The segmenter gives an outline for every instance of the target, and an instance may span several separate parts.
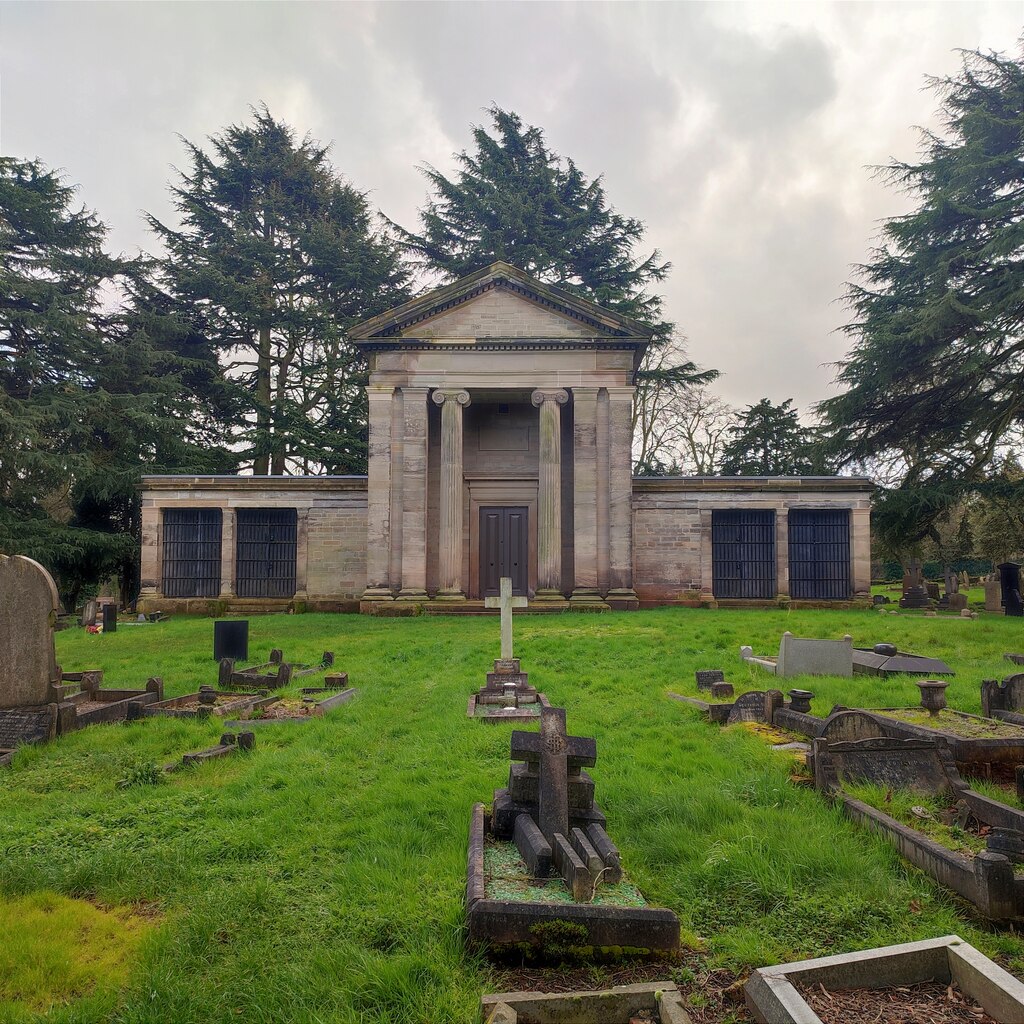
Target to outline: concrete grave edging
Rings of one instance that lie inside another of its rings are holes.
[[[561,993],[513,992],[482,996],[480,1007],[480,1020],[486,1024],[520,1024],[520,1018],[533,1024],[625,1024],[639,1012],[657,1010],[660,1024],[690,1024],[691,1018],[685,1011],[682,994],[674,983],[665,982],[616,986],[605,990]]]
[[[859,987],[880,988],[909,985],[933,979],[956,983],[966,996],[976,1001],[996,1020],[1006,1024],[1024,1020],[1024,985],[957,935],[936,938],[756,969],[744,986],[745,1002],[758,1024],[821,1024],[821,1020],[801,996],[794,983],[820,983],[828,988]]]

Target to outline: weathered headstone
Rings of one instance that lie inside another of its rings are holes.
[[[908,789],[931,795],[958,791],[966,788],[959,776],[947,748],[941,741],[921,739],[899,739],[884,737],[832,743],[826,737],[815,740],[813,746],[816,777],[820,785],[830,782],[872,783],[894,789]]]
[[[696,670],[695,675],[696,684],[699,689],[711,690],[713,684],[725,682],[724,672],[721,670]]]
[[[967,610],[967,595],[958,591],[948,594],[948,598],[947,605],[950,610],[960,612]]]
[[[98,609],[97,601],[94,599],[89,599],[83,607],[81,615],[80,623],[83,627],[88,626],[92,626],[96,624]]]
[[[826,640],[795,637],[788,631],[783,634],[780,644],[776,675],[786,678],[801,675],[824,675],[853,676],[853,658],[852,637],[847,635],[841,640]]]
[[[60,676],[55,657],[53,633],[59,606],[59,599],[55,584],[47,571],[34,560],[21,556],[0,556],[0,709],[39,706],[55,700],[54,688],[59,684]]]
[[[988,579],[984,582],[985,606],[985,611],[1001,613],[1003,609],[1002,606],[1000,581],[994,577]]]
[[[766,693],[762,691],[751,691],[741,695],[733,704],[726,722],[731,725],[738,722],[766,722],[765,707]]]

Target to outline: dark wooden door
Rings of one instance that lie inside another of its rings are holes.
[[[237,542],[236,547],[236,592],[239,597],[270,598],[291,598],[295,592],[297,533],[297,513],[295,508],[257,509],[238,509],[236,515]]]
[[[821,600],[848,600],[851,595],[850,517],[847,509],[790,509],[788,518],[790,593],[794,599]]]
[[[715,597],[725,599],[771,599],[776,595],[775,513],[771,510],[712,510],[713,585]]]
[[[526,595],[528,584],[528,508],[517,507],[481,507],[480,512],[480,539],[479,552],[481,597],[498,596],[500,578],[506,576],[512,578],[513,595]]]

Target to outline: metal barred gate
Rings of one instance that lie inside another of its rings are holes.
[[[218,509],[177,509],[163,510],[162,578],[161,593],[167,597],[191,598],[196,597],[216,597],[220,595],[221,574],[222,511]]]
[[[788,516],[790,594],[793,599],[818,600],[848,600],[851,595],[850,515],[847,509],[790,509]]]
[[[236,592],[239,597],[266,598],[291,598],[295,592],[297,529],[297,513],[294,508],[258,509],[238,509],[236,513]]]
[[[773,599],[776,595],[776,569],[775,514],[773,510],[712,510],[712,523],[713,592],[716,599]]]

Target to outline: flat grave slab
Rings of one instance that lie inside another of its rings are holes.
[[[948,935],[943,937],[763,968],[754,971],[744,987],[745,1001],[755,1020],[763,1024],[822,1024],[822,1018],[815,1013],[802,993],[819,985],[828,991],[892,989],[905,988],[932,980],[954,986],[1000,1024],[1016,1024],[1024,1019],[1024,985],[958,936]]]

